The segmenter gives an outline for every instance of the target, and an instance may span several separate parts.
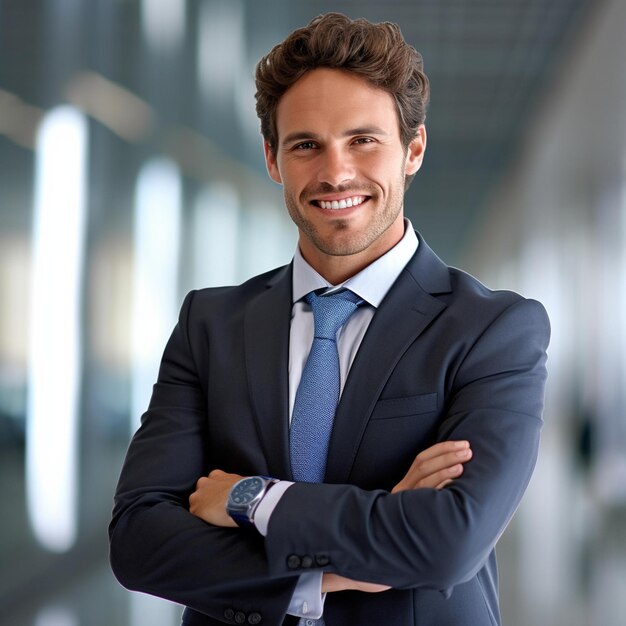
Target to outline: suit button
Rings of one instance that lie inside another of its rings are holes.
[[[239,611],[235,613],[234,618],[235,623],[240,624],[244,624],[246,621],[246,614],[243,612]]]
[[[224,612],[224,616],[227,620],[231,620],[234,618],[235,612],[232,608],[226,608]]]
[[[330,562],[330,558],[329,560],[328,556],[321,554],[323,555],[317,555],[315,558],[316,564],[321,567],[323,567],[329,564]]]
[[[287,562],[287,567],[290,569],[296,569],[300,568],[301,564],[301,558],[297,555],[292,554],[288,557]]]
[[[253,612],[249,614],[248,619],[248,623],[254,625],[258,624],[262,621],[262,617],[260,613],[256,612]]]
[[[310,568],[313,564],[313,559],[310,555],[306,555],[302,557],[301,562],[301,567],[304,568]]]

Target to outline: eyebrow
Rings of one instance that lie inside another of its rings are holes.
[[[347,130],[342,133],[341,136],[346,137],[358,135],[368,135],[389,136],[389,133],[377,126],[366,126]],[[299,141],[310,140],[317,140],[321,137],[314,132],[302,131],[296,131],[289,134],[283,139],[282,144],[289,144]]]

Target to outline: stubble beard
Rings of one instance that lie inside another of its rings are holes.
[[[395,222],[403,207],[404,187],[395,188],[383,206],[376,212],[371,214],[368,222],[363,229],[350,236],[351,226],[351,219],[335,218],[329,226],[332,230],[331,234],[323,234],[316,227],[312,220],[306,218],[300,208],[309,204],[309,198],[319,195],[319,191],[314,194],[305,191],[301,194],[299,202],[284,188],[284,200],[291,218],[302,234],[321,252],[330,256],[348,256],[357,254],[367,249],[383,235]],[[373,189],[369,194],[367,189],[361,186],[359,192],[365,192],[369,195],[368,204],[377,202],[378,197]],[[350,189],[339,188],[334,190],[338,193],[342,193]]]

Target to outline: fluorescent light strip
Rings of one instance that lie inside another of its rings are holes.
[[[185,38],[186,5],[185,0],[141,0],[141,23],[144,36],[148,44],[153,50],[171,52],[181,45]]]
[[[229,2],[211,3],[202,3],[199,8],[199,17],[197,22],[198,34],[198,42],[196,54],[197,80],[202,94],[209,102],[230,107],[234,101],[235,89],[242,76],[247,75],[248,71],[245,61],[246,43],[244,21],[244,8],[239,0],[230,0]]]
[[[26,447],[28,514],[36,539],[48,550],[58,552],[68,551],[75,542],[77,530],[77,447],[78,405],[81,377],[81,286],[84,250],[87,142],[87,122],[81,113],[69,106],[60,106],[46,114],[38,131],[36,146],[35,199],[33,235],[33,263]]]
[[[205,186],[197,197],[193,207],[193,219],[192,246],[193,258],[192,269],[193,283],[189,288],[198,288],[221,285],[235,284],[238,278],[239,236],[240,222],[240,205],[236,190],[228,184],[219,183]]]
[[[132,325],[132,373],[131,432],[137,428],[141,414],[146,410],[157,375],[161,356],[166,342],[177,320],[178,303],[178,278],[182,192],[181,176],[177,167],[171,160],[155,158],[142,167],[137,180],[135,203],[133,318]]]

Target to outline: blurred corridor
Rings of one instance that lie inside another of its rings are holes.
[[[192,288],[235,283],[291,260],[297,234],[283,207],[281,190],[266,176],[254,103],[253,68],[258,59],[289,32],[325,10],[399,23],[407,40],[422,53],[432,86],[426,161],[406,197],[405,212],[443,260],[471,272],[491,288],[509,288],[544,302],[552,322],[547,405],[539,465],[520,509],[499,545],[503,622],[508,626],[619,626],[626,615],[626,151],[626,4],[621,0],[441,0],[256,2],[239,0],[0,0],[0,489],[2,504],[0,543],[0,622],[17,626],[173,626],[179,623],[180,608],[120,588],[108,569],[106,533],[113,491],[129,438],[147,404],[165,342],[175,322],[183,296]]]

